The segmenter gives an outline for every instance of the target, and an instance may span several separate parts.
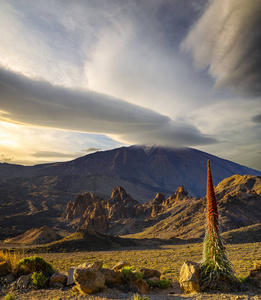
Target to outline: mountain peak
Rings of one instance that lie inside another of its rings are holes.
[[[128,196],[125,190],[120,186],[116,186],[118,187],[114,187],[112,191],[111,198],[120,198],[122,200],[126,198]]]

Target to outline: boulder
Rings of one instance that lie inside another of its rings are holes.
[[[110,269],[102,268],[101,271],[105,277],[105,284],[109,287],[111,287],[123,284],[123,276],[121,272],[119,271],[114,272],[116,271]]]
[[[50,279],[49,283],[49,287],[60,288],[60,287],[64,287],[66,284],[67,280],[67,276],[63,274],[54,274]]]
[[[160,278],[161,276],[161,272],[157,271],[159,270],[152,269],[144,268],[139,271],[143,272],[143,277],[144,279],[148,279],[153,277],[157,277]]]
[[[23,275],[17,280],[16,284],[18,288],[27,288],[29,284],[31,278],[31,274],[27,274],[29,275]]]
[[[73,276],[75,282],[79,290],[85,293],[90,294],[98,292],[102,290],[105,286],[105,276],[99,271],[95,269],[87,268],[80,268],[76,267],[74,271]]]
[[[102,268],[103,262],[101,261],[95,261],[95,262],[91,264],[89,263],[83,263],[76,267],[79,268],[89,268],[99,270]]]
[[[147,283],[144,279],[141,279],[137,280],[134,284],[134,285],[137,289],[137,291],[141,294],[146,294],[148,291],[149,287]]]
[[[120,262],[116,264],[113,268],[114,272],[115,271],[121,270],[123,267],[127,266],[130,266],[130,264],[126,262],[122,261],[120,261]]]
[[[11,273],[10,272],[9,266],[7,262],[8,261],[4,261],[0,262],[0,276],[5,276]]]
[[[182,265],[180,273],[180,286],[182,290],[183,293],[186,294],[196,293],[200,291],[199,278],[199,264],[194,262],[188,261]]]
[[[13,274],[9,274],[7,275],[3,277],[2,277],[4,282],[7,284],[9,284],[13,283],[16,279],[14,275]]]
[[[71,285],[75,283],[73,278],[73,274],[75,269],[75,267],[72,267],[68,269],[67,283],[66,284],[67,286]]]

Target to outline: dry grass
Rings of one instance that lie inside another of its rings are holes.
[[[7,261],[7,262],[9,265],[10,271],[15,272],[17,267],[17,263],[23,258],[25,257],[25,253],[22,251],[11,252],[7,250],[0,250],[0,262],[3,261]]]
[[[118,262],[122,260],[129,262],[136,270],[138,270],[145,267],[148,268],[158,269],[165,278],[175,281],[179,280],[179,274],[182,264],[187,260],[196,261],[196,262],[201,260],[202,248],[202,243],[194,243],[196,244],[176,245],[165,245],[155,249],[135,249],[129,250],[89,252],[59,253],[46,253],[38,254],[50,262],[51,262],[55,269],[66,273],[70,266],[76,266],[84,262],[93,262],[97,260],[103,261],[105,267],[111,268]],[[228,256],[233,265],[237,275],[244,277],[249,275],[249,270],[253,268],[255,262],[261,260],[261,243],[251,243],[247,244],[227,245]]]

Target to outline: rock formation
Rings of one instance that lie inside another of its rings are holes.
[[[73,202],[69,202],[62,218],[72,227],[77,228],[81,227],[93,231],[115,235],[124,235],[131,234],[134,238],[136,233],[141,237],[175,238],[200,238],[204,236],[205,198],[201,199],[190,197],[184,187],[180,185],[175,193],[166,199],[163,193],[158,193],[155,198],[146,203],[142,204],[135,200],[121,187],[115,187],[109,199],[105,200],[90,193],[80,194]],[[261,177],[246,175],[245,176],[235,175],[221,182],[215,189],[217,197],[220,216],[220,227],[222,232],[248,226],[254,224],[261,223]]]
[[[46,226],[44,226],[39,229],[35,228],[33,228],[20,235],[13,238],[11,238],[7,239],[3,242],[6,243],[27,244],[28,245],[32,244],[33,245],[50,243],[60,239],[62,237],[53,230]]]
[[[174,195],[167,199],[166,199],[163,193],[158,193],[155,198],[145,204],[141,204],[137,201],[131,198],[122,187],[116,187],[113,189],[110,199],[105,200],[88,192],[77,196],[73,203],[69,202],[65,211],[61,218],[67,221],[73,227],[86,229],[90,231],[95,231],[101,233],[118,234],[125,234],[138,232],[143,229],[154,224],[169,215],[168,211],[173,205],[173,203],[181,201],[186,198],[189,198],[188,195],[183,186],[180,186]]]

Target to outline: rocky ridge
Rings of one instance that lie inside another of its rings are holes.
[[[142,204],[135,200],[121,187],[117,187],[113,189],[111,197],[105,200],[89,192],[84,194],[78,195],[73,202],[69,202],[65,211],[62,216],[62,220],[66,221],[68,225],[74,228],[84,228],[102,233],[117,235],[128,235],[132,237],[145,238],[198,238],[203,237],[204,233],[205,208],[206,204],[205,198],[200,199],[188,196],[188,192],[184,190],[184,186],[180,186],[175,193],[166,199],[163,193],[158,193],[155,198],[146,203]],[[246,175],[247,176],[234,175],[220,183],[216,188],[216,193],[218,202],[220,217],[220,227],[223,232],[255,224],[261,223],[261,177]]]
[[[39,229],[35,228],[33,228],[27,231],[23,234],[15,237],[13,238],[9,238],[4,241],[4,243],[10,244],[23,244],[30,245],[45,244],[53,242],[62,238],[61,236],[47,226],[44,226]]]
[[[129,146],[106,151],[101,151],[78,158],[71,161],[31,166],[23,166],[4,163],[0,163],[0,239],[4,239],[21,234],[33,227],[38,228],[47,224],[52,228],[56,226],[64,210],[65,205],[79,194],[89,192],[100,198],[106,199],[110,198],[112,189],[116,186],[122,186],[131,196],[142,204],[150,201],[158,193],[163,193],[168,199],[182,184],[191,196],[201,197],[205,195],[205,187],[206,175],[205,168],[207,160],[210,158],[214,175],[214,184],[217,184],[224,179],[235,174],[261,176],[261,172],[240,165],[191,148],[167,148],[159,146]]]

